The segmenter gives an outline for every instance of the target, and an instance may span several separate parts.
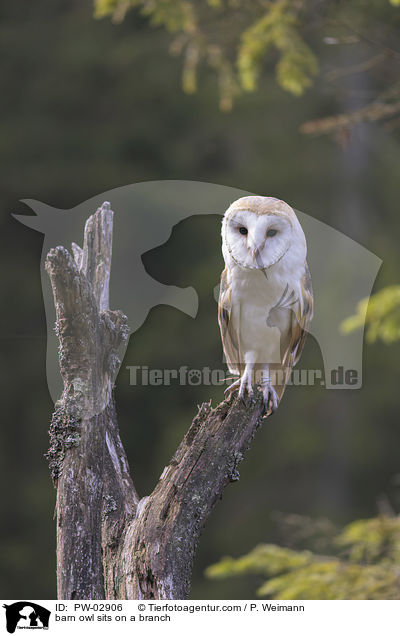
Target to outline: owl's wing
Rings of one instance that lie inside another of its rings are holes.
[[[299,304],[298,312],[292,312],[292,332],[290,346],[285,355],[283,361],[285,365],[288,364],[292,368],[298,361],[303,350],[310,322],[313,316],[313,293],[311,277],[307,263],[305,265],[305,273],[301,282],[301,301]]]
[[[240,375],[240,353],[237,335],[234,329],[231,317],[232,309],[232,291],[228,282],[227,269],[224,269],[221,275],[220,288],[218,307],[218,320],[221,333],[223,349],[230,372],[236,375]]]
[[[272,365],[273,367],[283,369],[284,384],[275,387],[280,401],[286,386],[289,380],[292,369],[299,360],[304,347],[310,322],[313,316],[313,293],[311,277],[307,263],[305,265],[305,273],[301,282],[301,297],[298,306],[298,310],[291,310],[292,318],[291,330],[285,343],[285,348],[282,359],[281,365]]]

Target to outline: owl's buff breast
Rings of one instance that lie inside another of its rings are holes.
[[[282,296],[288,281],[281,268],[275,271],[272,267],[266,275],[262,270],[244,270],[237,266],[232,268],[231,273],[232,305],[232,315],[233,325],[241,343],[240,347],[244,361],[247,353],[251,352],[258,363],[273,363],[281,361],[280,346],[281,337],[289,331],[291,324],[291,311],[281,313],[278,323],[274,326],[269,326],[267,321],[270,311],[278,302]]]

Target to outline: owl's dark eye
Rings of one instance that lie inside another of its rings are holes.
[[[276,235],[277,234],[277,230],[275,229],[269,229],[267,232],[266,236],[268,237],[272,237]]]
[[[248,231],[246,227],[241,227],[240,226],[239,231],[242,235],[247,235],[248,233]]]

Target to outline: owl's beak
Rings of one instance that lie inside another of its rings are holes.
[[[260,251],[258,247],[257,247],[253,249],[252,248],[251,253],[252,257],[256,263],[257,263],[258,267],[263,268],[264,266],[262,259],[262,257]]]

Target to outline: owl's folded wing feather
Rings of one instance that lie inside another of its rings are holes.
[[[301,282],[301,297],[297,311],[292,310],[292,324],[287,347],[283,355],[282,364],[280,365],[284,372],[284,384],[276,388],[280,400],[290,376],[292,369],[298,361],[303,350],[310,322],[313,316],[313,292],[311,278],[307,262],[305,265],[305,273]]]
[[[230,372],[236,375],[240,375],[240,354],[238,340],[233,326],[231,317],[232,311],[232,291],[228,281],[227,272],[225,268],[221,275],[220,288],[218,307],[218,318],[221,334],[223,349]]]

